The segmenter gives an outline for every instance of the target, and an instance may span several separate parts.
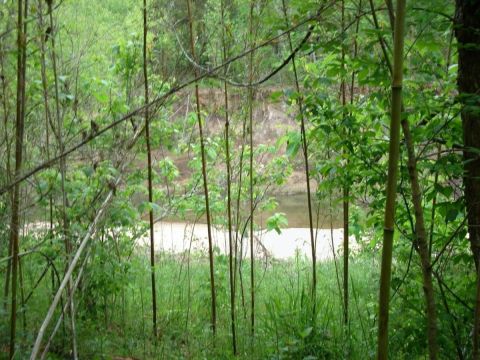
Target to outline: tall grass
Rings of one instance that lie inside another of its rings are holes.
[[[128,261],[120,262],[97,246],[76,296],[78,346],[81,359],[111,359],[118,357],[145,359],[232,359],[231,350],[228,274],[228,257],[216,254],[216,287],[218,299],[218,327],[215,341],[210,332],[210,291],[208,259],[201,254],[179,255],[159,254],[157,259],[158,313],[159,340],[155,346],[150,330],[151,314],[150,270],[147,253],[135,252]],[[379,256],[365,253],[351,259],[351,313],[349,331],[345,331],[342,314],[343,309],[333,261],[318,263],[317,313],[315,324],[312,323],[310,298],[310,263],[308,259],[299,257],[286,261],[258,261],[255,273],[258,280],[256,291],[258,296],[255,344],[252,351],[250,336],[248,275],[250,270],[248,262],[244,262],[244,301],[237,286],[238,358],[249,359],[341,359],[358,359],[373,358],[375,354],[376,326]],[[421,296],[421,279],[414,275],[392,300],[392,350],[399,359],[409,354],[420,357],[425,354],[426,344],[423,328],[424,317],[412,305],[420,303],[416,296]],[[19,358],[28,357],[32,342],[51,299],[51,283],[44,279],[19,314],[19,319],[26,318],[26,324],[20,323],[18,334],[21,348]],[[34,254],[23,266],[25,293],[29,293],[43,269],[44,259]],[[51,347],[50,359],[61,359],[69,356],[68,331],[60,330]],[[1,320],[0,337],[8,334],[8,322]],[[404,269],[396,268],[394,278],[400,277]],[[419,273],[416,268],[411,274]],[[1,313],[2,320],[7,314]]]

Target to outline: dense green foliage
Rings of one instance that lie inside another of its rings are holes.
[[[149,358],[188,359],[233,358],[231,349],[228,257],[217,248],[214,255],[219,329],[213,338],[210,326],[210,300],[208,264],[205,252],[189,250],[181,253],[156,252],[158,339],[152,339],[149,255],[143,241],[148,235],[147,213],[152,210],[156,221],[203,222],[206,208],[202,188],[202,164],[192,87],[183,87],[199,70],[202,113],[207,134],[205,143],[212,218],[215,229],[227,229],[227,183],[231,181],[235,244],[242,247],[235,262],[238,357],[248,359],[374,359],[378,319],[378,293],[388,157],[393,38],[387,8],[383,1],[349,1],[291,0],[286,2],[287,22],[280,1],[204,0],[194,2],[193,13],[198,65],[190,57],[186,1],[148,0],[148,60],[153,168],[154,202],[147,202],[146,142],[140,131],[144,128],[142,52],[143,24],[141,1],[53,1],[53,30],[48,24],[47,0],[30,0],[27,7],[25,127],[23,174],[60,154],[62,141],[68,149],[84,141],[83,145],[67,155],[64,185],[58,160],[52,162],[21,183],[20,217],[21,221],[17,340],[15,359],[29,358],[41,324],[71,260],[86,234],[94,234],[74,271],[73,280],[84,269],[74,295],[77,345],[81,359]],[[441,358],[471,358],[477,274],[469,243],[463,180],[464,173],[461,93],[457,90],[458,59],[453,20],[456,6],[447,0],[424,0],[407,2],[403,103],[403,117],[411,126],[434,281]],[[358,246],[350,257],[350,318],[344,327],[340,249],[331,260],[318,262],[315,313],[312,318],[310,260],[301,254],[287,260],[260,257],[255,265],[257,312],[255,335],[250,334],[250,259],[244,255],[248,235],[249,211],[249,173],[253,172],[255,208],[254,228],[280,233],[289,221],[275,198],[304,167],[298,103],[303,103],[317,228],[329,228],[343,200],[350,201],[349,226]],[[394,358],[427,358],[426,312],[422,278],[405,143],[401,138],[390,314],[390,355]],[[8,358],[10,326],[10,282],[12,187],[7,187],[15,178],[17,79],[16,2],[4,1],[0,9],[0,190],[0,258],[2,301],[0,308],[0,358]],[[47,358],[71,358],[72,333],[67,312]],[[228,81],[232,177],[226,178],[223,87],[224,74]],[[249,44],[260,46],[252,52],[255,120],[252,130],[248,126]],[[302,44],[295,56],[301,92],[296,92],[286,33],[290,31],[294,48]],[[210,71],[223,63],[223,45],[228,59],[242,54],[225,69]],[[109,193],[114,194],[101,219],[95,219]],[[53,319],[55,324],[68,297],[66,290]],[[97,133],[129,113],[128,117],[104,133]],[[471,111],[480,111],[478,96],[471,99]],[[250,131],[256,141],[252,150],[247,142]],[[65,247],[65,238],[71,239],[72,251]],[[50,336],[53,325],[49,325],[43,345]],[[274,76],[259,84],[254,84],[274,72]],[[341,197],[345,188],[349,189],[348,199]],[[253,150],[253,168],[247,161]],[[61,219],[65,210],[68,227]]]

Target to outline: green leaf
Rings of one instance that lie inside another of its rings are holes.
[[[299,132],[290,132],[288,135],[286,151],[286,155],[291,158],[295,157],[299,150],[301,145],[301,136]]]
[[[281,227],[285,227],[288,226],[288,221],[285,213],[275,213],[275,214],[268,218],[266,223],[268,232],[269,231],[274,230],[279,234],[281,234]]]
[[[282,96],[283,94],[283,92],[281,91],[275,91],[270,94],[270,98],[272,102],[278,102]]]
[[[308,337],[312,332],[313,331],[313,327],[308,327],[306,328],[299,333],[300,337],[304,339]]]

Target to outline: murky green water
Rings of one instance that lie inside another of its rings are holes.
[[[285,214],[288,220],[288,228],[309,228],[309,223],[307,199],[307,193],[302,194],[284,195],[278,195],[274,196],[278,204],[277,208],[273,211],[255,211],[253,220],[263,228],[266,226],[267,219],[276,212]],[[342,227],[342,216],[340,203],[332,203],[331,208],[328,200],[319,202],[314,200],[312,205],[313,219],[313,226],[322,229],[329,229],[332,225],[334,229]],[[187,215],[186,219],[181,219],[175,216],[166,218],[165,221],[186,221],[193,222],[196,217]],[[199,219],[198,223],[206,223],[206,218],[204,216]],[[246,214],[248,211],[248,204],[244,211]]]
[[[305,228],[309,227],[308,205],[307,200],[307,193],[302,194],[286,195],[276,196],[278,206],[275,212],[281,212],[285,213],[288,220],[288,227],[295,228]],[[338,228],[342,226],[341,218],[342,216],[340,205],[333,203],[331,209],[328,201],[319,201],[314,200],[312,205],[313,219],[313,223],[314,227],[323,228],[330,228],[331,220],[334,228]],[[267,218],[273,214],[271,213],[264,212],[257,214],[257,218],[261,219],[261,224],[263,225]]]

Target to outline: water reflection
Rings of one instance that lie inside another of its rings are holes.
[[[279,213],[285,213],[288,221],[288,228],[309,228],[307,197],[306,193],[286,195],[273,195],[277,201],[278,205],[274,211],[256,211],[254,215],[255,224],[260,224],[260,228],[265,228],[267,219],[276,212]],[[313,208],[313,224],[315,228],[323,229],[338,228],[342,228],[342,216],[340,204],[333,201],[331,207],[328,200],[319,201],[313,198],[312,210]],[[195,216],[192,214],[187,214],[186,218],[181,218],[173,216],[164,219],[169,222],[186,221],[195,223]],[[203,216],[196,222],[202,224],[206,224],[206,218]],[[248,214],[249,205],[245,203],[244,214]]]

